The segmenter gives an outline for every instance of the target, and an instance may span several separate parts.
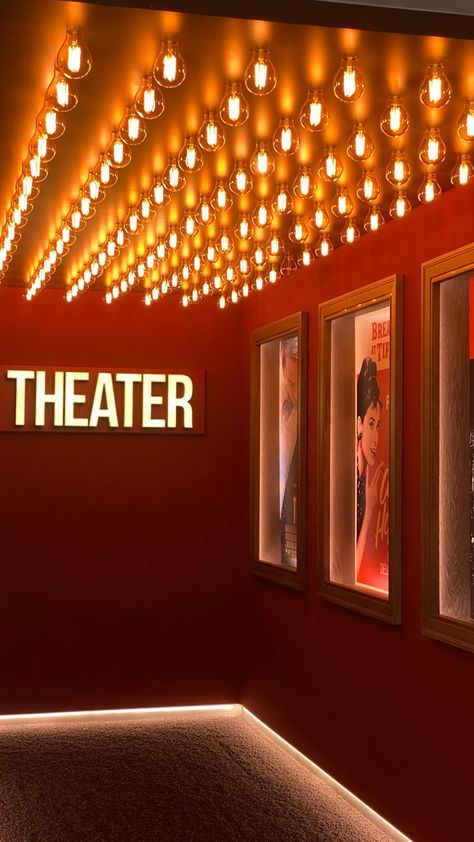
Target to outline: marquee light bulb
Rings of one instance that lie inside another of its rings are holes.
[[[199,146],[195,137],[187,137],[180,152],[178,162],[180,168],[186,173],[192,173],[197,172],[203,167],[203,160]]]
[[[199,226],[196,220],[193,211],[187,210],[183,218],[181,225],[181,231],[183,235],[192,238],[198,234],[199,230]]]
[[[272,267],[271,267],[268,273],[267,278],[268,282],[272,284],[276,283],[276,282],[278,278],[278,274],[277,270],[274,266]]]
[[[201,195],[198,205],[196,209],[196,217],[197,221],[205,225],[212,223],[215,217],[212,207],[210,199],[205,195]]]
[[[333,214],[337,217],[343,218],[350,216],[354,208],[354,205],[349,193],[348,189],[344,187],[338,190],[331,208]]]
[[[90,200],[97,203],[105,198],[105,194],[101,187],[100,179],[92,172],[91,172],[87,183],[87,187],[89,195]]]
[[[162,179],[164,187],[171,192],[177,192],[184,188],[186,181],[185,176],[179,166],[176,158],[170,158],[167,166],[163,173]]]
[[[213,281],[213,285],[216,290],[220,289],[222,285],[222,278],[220,274],[216,273],[214,276]]]
[[[357,57],[343,57],[341,63],[340,67],[334,79],[333,86],[334,93],[337,98],[344,102],[353,102],[359,99],[364,93],[364,82],[358,64]]]
[[[150,306],[152,302],[152,296],[150,292],[146,292],[144,298],[144,302],[146,306]]]
[[[116,246],[121,248],[128,244],[128,239],[126,235],[126,230],[123,225],[119,225],[116,230],[115,237]]]
[[[309,224],[311,228],[321,231],[326,229],[329,224],[329,216],[326,210],[325,206],[323,202],[316,202],[314,206],[312,214],[309,221]]]
[[[300,142],[294,123],[294,119],[287,117],[281,117],[277,128],[273,137],[273,146],[276,152],[281,155],[287,157],[293,155],[298,151]]]
[[[168,247],[165,239],[160,237],[156,240],[155,244],[155,248],[156,256],[157,260],[161,262],[167,258],[168,254]],[[189,279],[189,266],[188,269],[188,274],[185,280]]]
[[[98,262],[99,266],[103,269],[105,266],[107,262],[107,254],[106,252],[103,248],[99,251],[98,256]]]
[[[225,143],[225,135],[222,127],[215,112],[204,114],[204,119],[199,131],[198,142],[202,149],[212,152],[216,151],[223,147]]]
[[[275,212],[281,215],[283,215],[291,213],[293,209],[293,199],[286,184],[280,184],[278,186],[272,202],[272,207]]]
[[[217,249],[216,244],[213,240],[208,240],[206,245],[205,252],[205,259],[210,263],[215,263],[218,258],[218,253]]]
[[[307,166],[301,166],[298,174],[295,180],[293,190],[296,196],[303,199],[310,197],[312,195],[314,188],[314,181],[311,168]]]
[[[167,237],[168,244],[169,248],[173,251],[177,249],[180,243],[178,231],[175,226],[170,226]]]
[[[128,212],[127,216],[125,217],[124,224],[125,229],[132,235],[136,234],[139,230],[141,226],[140,216],[135,208],[131,207]]]
[[[71,288],[71,292],[73,297],[77,297],[79,289],[77,283],[74,283]]]
[[[191,275],[191,269],[190,265],[186,262],[185,262],[181,264],[180,272],[181,278],[186,282],[188,281]]]
[[[400,219],[406,216],[411,210],[411,204],[404,191],[397,191],[394,196],[390,205],[389,210],[390,216],[395,219]]]
[[[211,197],[211,203],[214,208],[221,212],[230,209],[233,203],[232,196],[224,180],[217,181]]]
[[[112,288],[112,298],[116,300],[119,296],[119,291],[120,293],[119,286],[115,284],[114,284]]]
[[[250,169],[256,176],[266,177],[272,174],[275,169],[275,163],[267,144],[259,140],[250,159]]]
[[[251,257],[252,264],[258,269],[260,269],[265,265],[266,261],[265,253],[262,246],[259,242],[255,247],[255,248]]]
[[[144,278],[146,271],[146,265],[144,261],[143,260],[138,262],[137,267],[137,275],[140,280]]]
[[[353,161],[360,162],[366,160],[371,156],[374,150],[374,146],[369,134],[367,131],[364,123],[355,123],[353,129],[352,133],[348,141],[347,150],[347,154]]]
[[[435,108],[440,108],[447,104],[451,98],[452,92],[451,86],[447,78],[442,64],[429,65],[424,79],[420,87],[420,99],[422,103],[428,107]]]
[[[329,255],[333,250],[333,244],[328,234],[322,234],[317,244],[315,249],[317,256],[321,257],[325,257]]]
[[[429,204],[434,201],[437,197],[441,195],[441,189],[435,173],[426,173],[418,191],[418,199],[424,204]]]
[[[120,136],[124,142],[130,145],[137,145],[143,142],[147,136],[147,132],[143,118],[138,114],[134,107],[127,107],[124,115],[119,125],[119,132]]]
[[[51,102],[56,110],[64,113],[72,110],[76,107],[78,100],[77,94],[71,81],[61,72],[57,70],[46,92],[46,100]]]
[[[245,280],[241,288],[241,292],[243,297],[246,298],[249,296],[250,288],[247,280]]]
[[[60,72],[69,79],[80,79],[85,77],[90,71],[92,64],[92,60],[91,55],[86,45],[82,31],[78,30],[68,30],[65,40],[58,53],[56,65]]]
[[[117,181],[117,176],[113,169],[110,157],[104,153],[99,154],[99,161],[97,167],[97,171],[101,184],[105,187],[112,187]]]
[[[119,131],[113,131],[112,134],[111,139],[105,150],[105,152],[114,168],[118,169],[123,168],[129,164],[132,156],[129,147],[120,135]]]
[[[401,97],[395,96],[391,96],[388,100],[387,104],[381,116],[380,123],[380,127],[383,133],[389,137],[400,137],[409,129],[409,118],[408,113],[402,101]]]
[[[250,261],[248,255],[244,252],[239,252],[239,271],[242,276],[248,275],[251,271],[251,266]]]
[[[108,239],[107,244],[107,256],[112,259],[115,255],[116,249],[116,244],[114,240],[112,239]]]
[[[259,48],[253,50],[252,57],[246,69],[244,76],[245,85],[252,94],[260,96],[269,94],[276,88],[276,72],[270,58],[268,49]]]
[[[65,298],[67,303],[71,303],[72,301],[72,294],[70,289],[69,288],[66,292]]]
[[[255,279],[255,289],[260,292],[263,288],[264,284],[264,280],[261,274],[258,274],[256,278]]]
[[[300,121],[302,126],[307,130],[313,132],[319,131],[323,129],[327,126],[329,119],[329,114],[322,90],[318,89],[310,89],[300,112]]]
[[[37,117],[36,124],[39,134],[45,132],[51,141],[57,139],[63,135],[65,131],[65,124],[61,119],[58,112],[53,104],[46,103]]]
[[[234,287],[231,292],[231,301],[234,305],[235,304],[238,302],[239,298],[238,289],[237,291]]]
[[[220,105],[219,114],[223,123],[230,126],[239,126],[245,123],[249,116],[249,108],[248,103],[243,94],[242,87],[240,82],[227,82],[225,93]]]
[[[110,289],[108,291],[107,289],[105,296],[105,300],[106,304],[111,304],[112,302],[112,293]]]
[[[226,299],[224,294],[222,294],[219,298],[218,304],[220,309],[225,309],[226,305]]]
[[[71,223],[71,226],[73,230],[77,231],[84,227],[84,224],[82,220],[82,216],[80,208],[76,205],[73,205],[71,209],[70,219]]]
[[[244,195],[248,193],[252,190],[253,183],[248,166],[243,162],[236,162],[234,166],[233,170],[229,179],[229,189],[235,194],[240,195]]]
[[[440,132],[438,128],[431,128],[426,131],[424,138],[420,146],[419,153],[420,160],[426,165],[430,166],[442,163],[446,155],[446,146],[440,135]]]
[[[239,239],[244,240],[248,240],[252,238],[253,234],[253,227],[249,216],[247,212],[242,212],[239,217],[237,225],[235,229],[235,234]]]
[[[86,267],[84,270],[83,275],[84,282],[85,282],[88,286],[92,279],[92,273],[90,269]]]
[[[163,113],[165,106],[164,98],[152,75],[149,74],[144,76],[141,84],[135,96],[134,105],[136,113],[145,119],[155,119]]]
[[[175,88],[182,84],[186,76],[186,66],[177,43],[171,40],[162,41],[161,49],[153,67],[153,74],[156,81],[160,86],[167,88]]]
[[[61,237],[63,241],[66,245],[72,244],[73,240],[71,232],[71,229],[68,224],[64,224],[61,231]]]
[[[138,208],[141,219],[146,220],[150,219],[152,211],[151,204],[147,194],[143,193],[142,192]]]
[[[451,172],[450,178],[452,185],[466,186],[473,177],[474,175],[474,170],[469,152],[457,156],[456,164],[454,166]]]
[[[145,261],[146,259],[146,266],[148,270],[152,270],[154,268],[155,262],[155,256],[151,247],[147,250]]]
[[[371,232],[375,232],[381,228],[385,221],[383,216],[379,205],[375,205],[370,208],[364,221],[364,227],[366,231]]]
[[[269,226],[272,220],[272,214],[270,210],[266,201],[262,199],[257,204],[253,214],[252,219],[255,225],[260,228],[265,228]]]
[[[458,123],[457,131],[461,138],[467,141],[472,141],[474,138],[474,102],[467,102]]]
[[[228,230],[224,228],[225,229],[221,229],[217,243],[218,250],[222,254],[227,254],[231,252],[233,248],[233,243],[232,239],[229,234]]]
[[[306,267],[310,265],[315,259],[315,255],[313,251],[309,246],[305,246],[300,253],[298,257],[298,264],[301,266]]]
[[[323,180],[330,183],[338,180],[342,174],[343,171],[343,167],[341,162],[334,147],[325,147],[318,166],[318,174]]]
[[[355,242],[360,237],[360,233],[356,223],[352,219],[348,219],[341,233],[341,242],[344,244],[351,244]]]
[[[380,188],[377,180],[374,174],[369,171],[364,171],[358,183],[356,192],[358,197],[363,201],[369,203],[374,202],[378,197],[380,193]]]
[[[194,252],[193,256],[192,257],[192,263],[193,271],[195,272],[199,272],[201,268],[202,264],[202,260],[201,256],[198,252]]]
[[[227,263],[225,270],[225,277],[227,282],[229,283],[233,283],[236,279],[236,272],[235,268],[232,263]]]
[[[166,190],[162,179],[157,177],[154,181],[150,194],[150,200],[154,206],[154,207],[159,208],[165,207],[170,201],[170,195]]]
[[[308,231],[304,223],[302,218],[299,216],[295,216],[293,220],[288,232],[288,236],[291,241],[298,244],[303,243],[307,239],[308,235]]]
[[[395,187],[401,187],[407,185],[411,176],[411,170],[405,154],[403,151],[392,151],[391,159],[386,169],[386,180]]]
[[[271,257],[275,258],[280,256],[283,250],[283,242],[281,238],[277,233],[278,232],[273,232],[268,242],[267,249],[267,254]]]

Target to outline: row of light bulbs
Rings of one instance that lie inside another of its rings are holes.
[[[5,275],[22,233],[40,190],[39,186],[48,176],[48,165],[53,159],[55,155],[54,141],[61,137],[66,130],[63,115],[76,107],[79,98],[72,82],[86,76],[91,68],[92,61],[81,31],[68,31],[65,39],[57,55],[54,75],[46,91],[43,106],[36,118],[35,131],[28,144],[28,154],[24,161],[11,198],[0,237],[0,279]]]
[[[32,279],[28,288],[30,295],[33,288],[37,291],[48,281],[75,240],[76,233],[84,228],[87,223],[95,214],[97,205],[105,199],[106,190],[115,184],[118,178],[117,171],[127,166],[131,160],[133,147],[143,142],[147,134],[145,121],[159,117],[164,112],[165,102],[159,87],[170,88],[176,87],[183,82],[186,74],[186,68],[178,47],[173,41],[164,41],[153,66],[153,73],[144,76],[135,96],[133,105],[127,107],[117,130],[113,131],[109,142],[99,157],[96,166],[92,168],[85,183],[81,186],[77,199],[72,203],[68,213],[62,221],[55,234],[43,251],[43,257],[39,260],[32,273]]]

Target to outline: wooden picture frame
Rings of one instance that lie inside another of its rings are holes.
[[[474,653],[474,620],[467,619],[470,584],[469,544],[470,540],[469,507],[470,460],[469,447],[470,420],[469,415],[469,359],[466,355],[469,339],[469,274],[474,270],[474,243],[422,264],[423,324],[422,367],[422,433],[421,444],[422,466],[422,555],[423,575],[422,604],[422,631],[426,635]],[[456,423],[453,436],[445,423],[449,402],[456,407]],[[440,429],[446,431],[440,439]],[[451,518],[447,525],[447,512]],[[455,476],[453,484],[448,480]]]
[[[252,332],[251,341],[251,550],[252,568],[257,576],[301,591],[306,588],[306,471],[307,449],[307,372],[308,316],[307,312],[300,312]],[[280,426],[283,422],[282,379],[284,349],[289,347],[288,340],[297,351],[297,387],[295,404],[289,400],[290,414],[296,409],[297,416],[292,421],[292,437],[296,436],[296,443],[291,451],[294,459],[286,459],[291,466],[285,474],[286,480],[282,506],[282,462],[286,430]],[[285,507],[290,474],[292,479],[292,518],[284,519],[283,511]],[[265,424],[267,432],[264,438],[261,431]],[[294,548],[293,537],[296,539],[296,552]]]
[[[402,545],[402,400],[403,280],[401,275],[394,275],[321,304],[319,310],[318,505],[319,552],[318,557],[318,593],[329,601],[393,624],[401,623]],[[355,349],[365,347],[371,329],[379,338],[386,323],[390,338],[388,345],[381,346],[377,337],[369,356],[371,366],[385,349],[385,361],[374,367],[377,386],[376,401],[372,400],[373,408],[379,406],[377,431],[383,420],[383,412],[388,419],[388,430],[382,431],[388,467],[378,458],[375,444],[372,454],[372,468],[366,461],[359,495],[358,467],[362,452],[362,426],[357,411],[359,358]],[[377,502],[370,511],[376,513],[376,521],[370,520],[370,540],[374,540],[380,517],[386,525],[384,550],[387,563],[383,564],[372,554],[371,562],[384,586],[375,587],[376,578],[360,581],[362,568],[366,569],[367,544],[359,545],[359,518],[363,526],[366,513],[366,488],[371,479]],[[363,315],[362,324],[368,323],[360,340],[361,329],[355,320]],[[384,368],[385,391],[377,385],[382,382],[381,368]],[[377,328],[371,327],[371,319]]]

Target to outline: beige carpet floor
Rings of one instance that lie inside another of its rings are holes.
[[[200,717],[181,715],[175,720],[162,716],[147,718],[51,721],[31,724],[5,723],[0,724],[0,842],[159,842],[337,842],[386,842],[390,838],[325,783],[276,746],[256,725],[242,717]]]

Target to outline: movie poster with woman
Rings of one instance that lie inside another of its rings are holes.
[[[355,368],[356,384],[355,395],[356,443],[356,508],[355,529],[356,535],[355,584],[388,596],[389,584],[389,411],[390,389],[390,307],[386,306],[355,316]]]

